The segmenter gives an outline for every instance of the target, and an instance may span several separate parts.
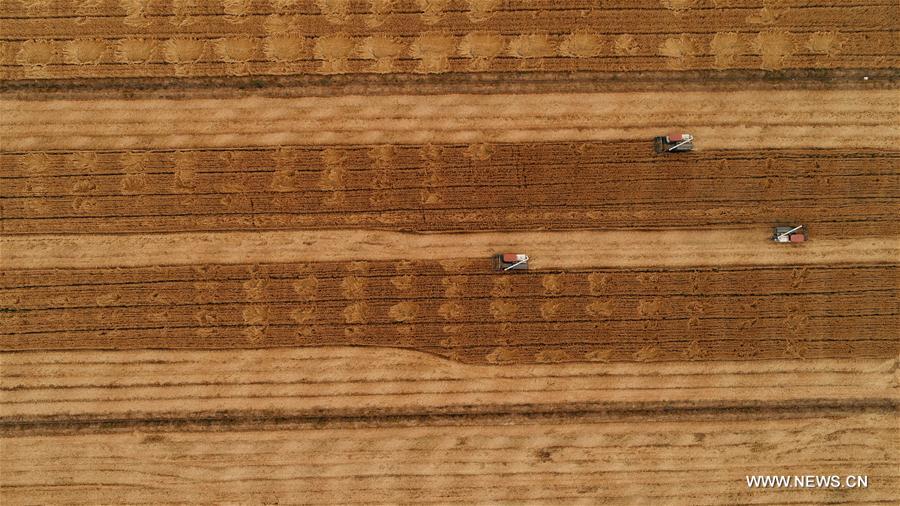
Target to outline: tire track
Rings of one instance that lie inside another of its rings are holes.
[[[388,279],[412,277],[411,286],[448,288],[439,280],[449,276],[454,285],[462,282],[467,290],[476,290],[483,285],[483,278],[495,276],[484,260],[454,258],[440,261],[278,263],[274,264],[201,264],[182,266],[121,267],[113,270],[100,268],[66,269],[8,269],[0,272],[0,286],[10,295],[14,289],[151,285],[182,282],[243,282],[264,279],[263,289],[274,289],[279,283],[312,277],[316,280],[313,292],[320,290],[339,290],[341,282],[348,276],[364,279],[378,286],[398,290],[408,283],[395,284]],[[559,283],[558,292],[565,295],[570,290],[585,290],[590,286],[599,285],[615,294],[649,293],[654,294],[680,294],[683,287],[690,287],[693,294],[742,294],[748,277],[757,281],[752,286],[765,293],[800,289],[809,285],[818,290],[831,286],[850,289],[864,287],[884,288],[891,285],[889,274],[896,268],[892,265],[858,265],[835,266],[777,266],[693,268],[601,269],[570,269],[537,273],[533,271],[506,278],[504,284],[514,288],[520,293],[536,294],[549,289],[543,286],[544,275]],[[541,283],[535,283],[534,276],[542,277]],[[319,287],[320,280],[331,284]]]

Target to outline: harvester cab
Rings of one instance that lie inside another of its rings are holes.
[[[773,239],[776,243],[800,243],[804,242],[808,239],[807,232],[804,225],[800,225],[798,226],[780,226],[774,228]]]
[[[527,270],[529,257],[525,254],[507,253],[502,253],[493,256],[494,271],[503,272],[513,270]]]
[[[685,152],[693,150],[693,142],[694,138],[691,134],[685,133],[679,134],[671,134],[664,136],[659,136],[654,139],[654,145],[656,153],[664,153]]]

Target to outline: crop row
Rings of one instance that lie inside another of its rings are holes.
[[[420,262],[398,269],[396,265],[373,266],[371,271],[347,270],[345,266],[315,267],[293,265],[261,266],[253,272],[246,266],[210,266],[208,273],[185,267],[139,268],[98,271],[87,269],[55,271],[8,271],[3,278],[5,286],[0,297],[2,307],[17,311],[37,309],[129,307],[136,306],[277,303],[317,304],[321,302],[357,301],[464,301],[484,298],[522,300],[542,299],[539,303],[573,299],[626,300],[693,297],[700,309],[710,300],[734,300],[738,297],[859,294],[889,290],[893,287],[892,266],[825,268],[815,267],[723,270],[698,269],[689,271],[638,271],[598,270],[590,272],[535,273],[499,277],[489,272],[486,258],[480,266],[471,261],[462,274],[433,262]]]
[[[473,363],[615,360],[635,361],[700,359],[723,360],[869,357],[874,358],[894,358],[900,350],[894,333],[899,321],[896,315],[873,316],[809,317],[789,314],[772,318],[688,318],[669,320],[622,320],[567,322],[440,323],[340,324],[317,326],[305,324],[266,325],[254,324],[223,326],[213,324],[176,327],[161,324],[156,327],[139,329],[105,329],[101,324],[95,329],[6,334],[2,338],[2,347],[7,350],[44,349],[231,348],[285,346],[372,346],[410,348]]]
[[[173,174],[200,177],[204,174],[271,172],[287,171],[295,177],[309,177],[306,172],[317,173],[317,182],[329,172],[352,183],[357,171],[388,171],[395,177],[435,177],[438,181],[479,182],[485,177],[481,172],[490,171],[490,180],[499,184],[518,181],[516,169],[527,170],[534,175],[549,174],[573,177],[586,170],[595,177],[625,164],[641,164],[641,170],[615,171],[612,175],[628,180],[649,176],[659,178],[665,176],[713,177],[739,174],[746,177],[796,176],[825,176],[832,173],[873,173],[898,166],[899,152],[862,149],[716,150],[704,150],[673,157],[655,155],[650,138],[645,141],[603,141],[398,145],[387,144],[319,147],[287,146],[275,148],[152,150],[126,151],[33,151],[17,153],[0,153],[0,179],[37,178],[31,184],[50,190],[50,177],[78,178],[88,176]],[[3,185],[3,196],[16,196],[23,191],[16,180]]]

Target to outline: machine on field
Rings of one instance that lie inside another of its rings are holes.
[[[776,243],[800,243],[805,242],[808,238],[806,229],[804,225],[800,225],[796,226],[778,226],[774,228],[773,239]]]
[[[655,137],[654,141],[654,145],[656,153],[664,153],[685,152],[693,150],[693,135],[686,133],[682,133],[678,134],[671,134],[664,136]]]
[[[525,254],[507,253],[502,253],[494,256],[493,259],[494,270],[501,272],[513,270],[527,270],[529,257]]]

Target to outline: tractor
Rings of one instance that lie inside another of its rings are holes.
[[[774,228],[773,239],[776,243],[800,243],[805,242],[808,238],[807,232],[804,225],[797,226],[778,226]]]
[[[655,137],[654,141],[654,145],[656,153],[664,153],[687,152],[693,150],[693,138],[692,134],[682,133],[680,134],[671,134],[664,136]]]
[[[529,257],[525,254],[507,253],[502,253],[494,256],[493,261],[494,271],[503,272],[513,270],[527,270]]]

